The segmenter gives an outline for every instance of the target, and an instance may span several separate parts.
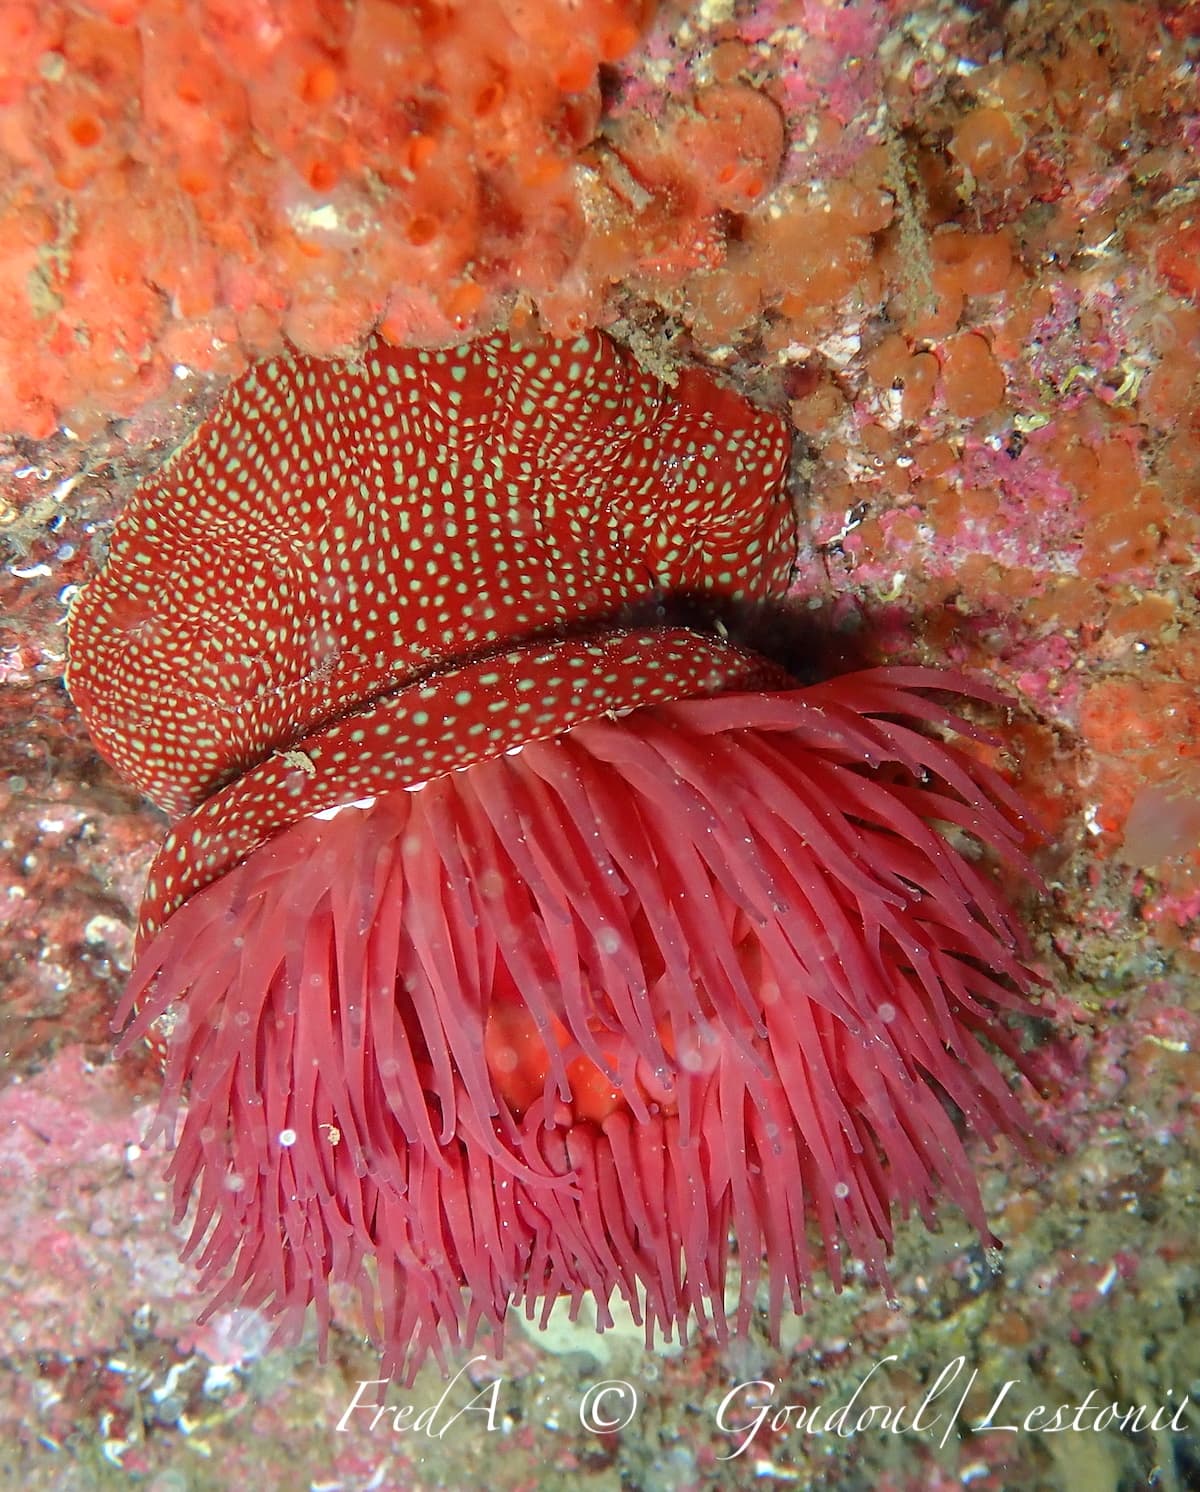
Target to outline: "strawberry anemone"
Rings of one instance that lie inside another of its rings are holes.
[[[356,1287],[388,1370],[410,1378],[426,1356],[501,1330],[510,1306],[543,1320],[557,1299],[593,1297],[602,1328],[618,1294],[653,1335],[746,1329],[761,1303],[773,1333],[819,1264],[839,1283],[847,1254],[883,1279],[896,1214],[952,1202],[988,1233],[963,1134],[1024,1136],[1028,1122],[992,1052],[1021,1053],[1004,1014],[1024,1012],[1034,982],[1026,939],[990,868],[999,860],[1032,877],[1021,801],[958,737],[979,734],[941,701],[946,689],[986,695],[959,676],[915,668],[871,669],[805,687],[728,641],[689,628],[631,625],[613,607],[678,589],[739,601],[780,595],[788,573],[783,424],[702,378],[668,393],[599,334],[529,352],[500,339],[439,355],[373,348],[362,370],[292,357],[243,379],[210,426],[142,490],[119,527],[107,567],[72,610],[70,685],[108,757],[170,806],[186,805],[151,870],[121,1023],[160,1047],[166,1079],[157,1127],[173,1147],[169,1175],[211,1303],[258,1307],[292,1332],[313,1302],[325,1331],[334,1281]],[[735,1252],[741,1281],[732,1305],[725,1290]]]

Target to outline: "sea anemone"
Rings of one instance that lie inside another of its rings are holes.
[[[733,1246],[741,1267],[734,1328],[748,1328],[764,1259],[772,1332],[820,1261],[838,1283],[847,1252],[882,1278],[897,1210],[931,1218],[943,1198],[988,1231],[960,1131],[1022,1136],[1027,1122],[990,1050],[1018,1048],[999,1011],[1023,1011],[1032,981],[1025,938],[980,855],[985,850],[1030,876],[1021,803],[996,773],[947,735],[978,733],[938,701],[938,691],[980,692],[960,677],[922,669],[873,669],[805,687],[721,637],[620,614],[663,589],[739,599],[778,596],[787,578],[791,517],[781,490],[787,439],[781,422],[694,374],[670,394],[599,334],[530,350],[496,339],[447,353],[402,353],[374,345],[360,368],[289,357],[246,375],[210,424],[140,491],[118,528],[107,567],[72,609],[70,685],[105,753],[181,818],[151,870],[122,1022],[160,1044],[166,1071],[159,1127],[175,1146],[170,1172],[178,1217],[196,1207],[187,1253],[198,1257],[210,1306],[255,1305],[292,1330],[312,1302],[325,1329],[333,1280],[357,1286],[388,1371],[411,1377],[426,1355],[501,1329],[510,1304],[543,1318],[557,1299],[593,1296],[602,1327],[615,1291],[653,1334],[731,1328],[724,1294]]]

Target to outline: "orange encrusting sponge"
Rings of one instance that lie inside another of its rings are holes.
[[[600,117],[598,70],[634,48],[648,19],[650,0],[548,0],[399,5],[377,0],[336,7],[306,0],[52,0],[38,4],[9,0],[0,68],[0,151],[7,165],[0,227],[0,428],[43,438],[62,420],[83,434],[108,415],[130,413],[169,384],[174,366],[231,374],[287,337],[307,353],[326,355],[357,349],[374,324],[395,342],[445,344],[495,322],[501,297],[523,291],[533,297],[557,284],[586,233],[574,168]],[[753,190],[752,169],[735,166],[723,189],[731,197]],[[736,128],[739,111],[727,108],[709,128]]]

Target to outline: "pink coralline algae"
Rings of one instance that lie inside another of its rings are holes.
[[[936,701],[936,690],[969,684],[932,670],[869,670],[807,688],[722,637],[671,625],[655,612],[680,594],[740,606],[781,597],[793,563],[785,422],[694,373],[670,393],[601,333],[563,343],[490,339],[445,352],[398,352],[377,342],[353,365],[287,353],[243,376],[212,420],[139,491],[115,531],[107,565],[72,606],[68,684],[106,756],[181,818],[151,870],[123,1018],[161,1048],[167,1073],[159,1128],[176,1141],[170,1172],[178,1217],[198,1200],[190,1244],[217,1307],[249,1304],[294,1326],[311,1302],[328,1325],[331,1280],[355,1286],[388,1365],[402,1372],[501,1323],[510,1303],[542,1318],[557,1299],[593,1296],[602,1328],[615,1290],[654,1333],[684,1334],[696,1318],[729,1333],[724,1294],[732,1235],[743,1263],[734,1328],[747,1331],[765,1257],[773,1334],[820,1260],[839,1283],[844,1249],[881,1278],[897,1209],[930,1218],[950,1198],[986,1233],[977,1186],[944,1097],[983,1138],[1024,1134],[1027,1122],[987,1044],[1020,1054],[1000,1011],[1023,1012],[1034,981],[1024,936],[990,875],[934,826],[950,825],[1029,875],[1021,803],[993,770],[932,732],[975,732]]]

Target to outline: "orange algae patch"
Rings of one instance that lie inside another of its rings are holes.
[[[1000,108],[982,107],[968,113],[957,128],[949,147],[951,153],[976,181],[1005,185],[1017,182],[1020,175],[1020,161],[1024,147],[1022,138],[1010,114]]]
[[[957,464],[959,457],[953,446],[946,440],[932,440],[922,445],[914,456],[914,467],[918,479],[927,481],[943,476]],[[934,363],[936,371],[936,359],[930,359]]]
[[[594,77],[597,60],[595,54],[589,49],[579,45],[575,45],[568,48],[554,76],[555,86],[564,93],[583,92]]]
[[[1010,237],[1005,230],[987,233],[966,231],[954,225],[946,225],[931,234],[927,241],[930,264],[928,284],[914,283],[910,251],[898,235],[888,244],[885,257],[891,282],[904,288],[894,297],[892,312],[912,340],[938,341],[956,331],[970,298],[996,295],[1011,288],[1016,270]]]
[[[1133,642],[1145,646],[1161,641],[1167,629],[1177,627],[1177,606],[1169,597],[1152,593],[1142,595],[1114,607],[1105,623],[1105,635],[1123,642]]]
[[[997,410],[1003,401],[1006,386],[1004,372],[996,361],[985,338],[973,332],[962,332],[944,343],[941,356],[941,397],[947,411],[954,417],[966,419],[980,418]]]
[[[694,93],[688,105],[671,106],[660,121],[640,113],[625,114],[610,125],[606,147],[596,155],[601,175],[591,188],[589,219],[594,230],[585,249],[585,266],[613,281],[632,275],[660,289],[677,285],[690,273],[718,268],[726,245],[722,213],[752,212],[776,181],[785,145],[784,119],[768,95],[745,83],[707,85]],[[722,337],[705,333],[700,316],[701,334],[711,344]],[[749,264],[749,277],[758,280],[758,266]]]
[[[876,189],[838,182],[827,187],[798,191],[777,216],[750,219],[745,228],[745,246],[764,282],[778,292],[778,308],[787,321],[787,334],[802,337],[815,334],[829,322],[828,312],[854,294],[864,306],[876,302],[882,293],[882,278],[876,263],[871,235],[889,219],[893,207]]]
[[[1194,205],[1177,210],[1162,224],[1160,241],[1156,256],[1156,266],[1161,277],[1174,293],[1193,302],[1200,301],[1200,214]]]
[[[738,333],[757,318],[762,303],[761,288],[752,272],[743,271],[735,264],[710,271],[697,273],[690,280],[688,290],[688,314],[698,339],[705,346],[718,346],[735,340]]]
[[[1006,723],[1004,749],[998,763],[1002,770],[1019,770],[1020,788],[1036,819],[1044,828],[1050,841],[1063,836],[1078,809],[1074,788],[1060,758],[1060,748],[1054,731],[1045,724],[1022,716],[1016,712]]]
[[[1049,96],[1045,73],[1041,65],[1028,61],[1017,61],[1003,64],[986,84],[986,92],[991,101],[1010,114],[1026,116],[1039,114],[1046,106]]]
[[[936,341],[950,334],[958,326],[964,306],[964,295],[950,274],[939,268],[934,270],[931,282],[931,294],[927,303],[923,303],[920,297],[908,289],[899,297],[894,310],[912,340]]]
[[[1080,495],[1079,523],[1083,546],[1078,565],[1080,575],[1088,580],[1120,579],[1130,571],[1149,566],[1160,549],[1169,518],[1159,483],[1147,479],[1133,441],[1117,433],[1103,434],[1104,423],[1080,410],[1073,419],[1065,415],[1049,453],[1058,474]]]
[[[1080,574],[1093,578],[1118,577],[1151,564],[1160,549],[1167,515],[1157,485],[1149,483],[1143,486],[1125,489],[1119,497],[1116,489],[1106,487],[1084,505],[1084,551],[1080,561]]]
[[[872,382],[881,389],[889,389],[900,394],[901,417],[908,423],[918,423],[928,412],[932,404],[939,373],[938,361],[930,352],[912,352],[908,339],[898,334],[891,334],[867,357],[866,368]]]
[[[1035,629],[1049,625],[1059,632],[1075,632],[1080,628],[1095,623],[1103,613],[1103,603],[1099,590],[1093,582],[1082,580],[1075,576],[1052,576],[1046,583],[1042,594],[1031,597],[1023,606],[1023,615],[1028,625]]]
[[[953,227],[935,233],[930,244],[935,266],[943,271],[942,283],[946,286],[956,288],[966,295],[990,295],[1003,290],[1008,282],[1013,262],[1011,246],[1007,232],[973,233]]]
[[[824,444],[830,430],[845,414],[847,407],[846,397],[831,380],[823,379],[812,388],[798,395],[790,402],[790,413],[794,428],[814,441],[818,446]]]
[[[1122,860],[1140,867],[1159,867],[1163,862],[1191,857],[1194,870],[1200,858],[1200,762],[1191,762],[1160,783],[1147,783],[1138,790],[1125,822],[1121,850]]]
[[[779,187],[738,221],[736,237],[728,244],[724,263],[710,271],[691,275],[678,302],[685,322],[700,345],[716,347],[733,340],[740,331],[753,325],[767,355],[791,362],[784,350],[792,341],[812,342],[835,327],[843,315],[881,304],[885,278],[876,256],[873,236],[890,221],[895,206],[890,196],[878,186],[878,160],[871,158],[862,161],[851,179],[806,186]],[[708,190],[708,201],[720,195],[720,187]]]
[[[1197,741],[1200,737],[1200,698],[1192,684],[1157,678],[1138,680],[1119,678],[1098,681],[1087,690],[1080,708],[1080,731],[1097,758],[1098,778],[1087,790],[1101,799],[1094,818],[1101,829],[1108,833],[1121,829],[1140,790],[1148,784],[1169,795],[1180,780],[1180,771],[1193,772],[1196,767]]]
[[[866,358],[866,369],[872,381],[882,388],[901,387],[905,372],[912,360],[912,356],[907,339],[895,333],[886,337]]]
[[[693,154],[709,180],[712,199],[717,206],[736,212],[749,208],[774,183],[782,158],[784,146],[784,122],[775,104],[761,92],[742,83],[710,86],[699,91],[694,98],[695,118],[683,120],[678,133],[682,148]]]

